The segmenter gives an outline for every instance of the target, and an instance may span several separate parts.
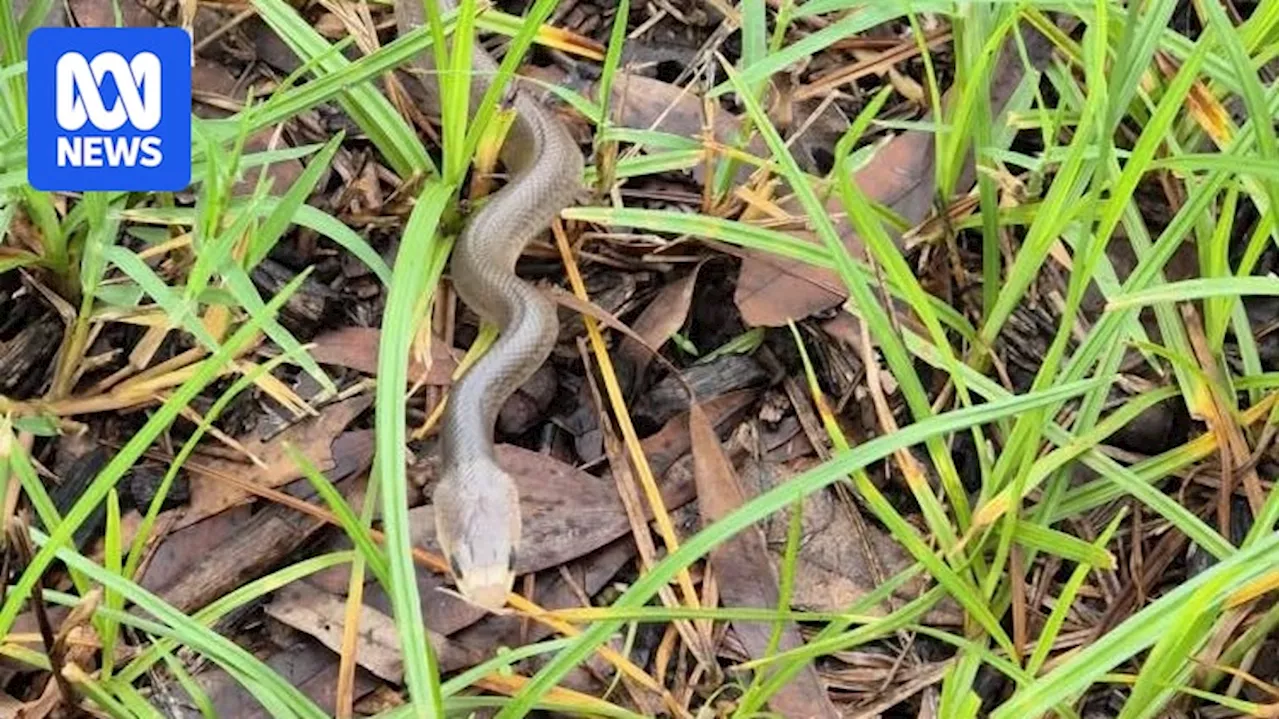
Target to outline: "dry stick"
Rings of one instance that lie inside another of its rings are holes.
[[[623,451],[619,439],[609,423],[603,400],[580,339],[580,347],[584,356],[585,377],[596,407],[606,455],[619,496],[630,523],[642,569],[647,572],[652,569],[658,555],[636,486],[635,477]],[[675,625],[680,634],[691,647],[700,645],[704,640],[698,634],[693,623],[686,620],[676,620]],[[665,607],[680,607],[680,601],[670,586],[664,586],[658,592]]]
[[[639,439],[629,415],[609,356],[602,336],[593,317],[584,316],[583,321],[602,373],[612,409],[645,494],[654,515],[654,520],[669,552],[674,553],[679,547],[678,539],[649,464],[640,447]],[[551,226],[574,293],[580,300],[587,300],[586,290],[561,223],[557,220]],[[676,576],[687,606],[695,608],[700,606],[697,593],[686,567]],[[708,640],[706,647],[691,646],[701,661],[709,661],[714,656]]]
[[[1013,627],[1013,646],[1017,653],[1014,659],[1021,664],[1023,658],[1023,651],[1028,642],[1028,612],[1022,551],[1017,545],[1010,548],[1009,558],[1011,578],[1011,608]]]
[[[805,100],[835,91],[839,86],[851,83],[864,76],[884,72],[896,64],[919,55],[921,50],[920,44],[910,40],[864,60],[860,60],[825,74],[814,81],[800,86],[795,93],[795,100]],[[938,30],[925,35],[924,42],[930,49],[951,40],[951,30]]]
[[[64,653],[58,649],[54,633],[45,608],[43,598],[45,591],[42,577],[37,577],[34,588],[34,596],[31,604],[50,665],[53,678],[63,700],[68,707],[77,707],[76,694],[63,673],[63,665]],[[28,566],[34,554],[31,546],[27,527],[24,517],[18,516],[10,527],[10,542],[16,551],[23,566]]]
[[[194,46],[193,51],[197,55],[215,41],[245,21],[257,14],[257,10],[251,7],[243,10],[223,24],[215,30],[203,38]]]
[[[362,561],[358,566],[353,563],[349,576],[347,599],[344,613],[338,674],[335,695],[335,718],[340,719],[348,719],[353,716],[354,694],[360,620],[362,613],[365,572]]]

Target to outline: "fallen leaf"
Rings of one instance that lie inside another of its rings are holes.
[[[586,567],[584,586],[594,593],[592,576],[611,561],[613,544],[621,541],[630,547],[629,541],[620,538],[630,533],[625,511],[609,479],[591,476],[563,464],[554,458],[507,445],[499,445],[499,457],[505,457],[528,506],[522,505],[523,524],[522,549],[517,559],[522,571],[537,571],[582,557]],[[682,415],[668,422],[659,432],[641,442],[655,474],[661,477],[666,505],[672,509],[693,500],[693,479],[687,454],[690,447],[687,415]],[[488,616],[488,612],[463,601],[448,591],[449,583],[444,577],[421,569],[415,574],[424,624],[440,634],[451,635]],[[751,389],[708,400],[703,406],[717,426],[733,425],[758,394]],[[411,533],[414,545],[435,550],[434,511],[430,505],[409,509]],[[334,595],[345,596],[349,580],[349,568],[341,566],[313,574],[306,581]],[[553,538],[569,523],[581,524],[577,516],[584,507],[599,524],[587,527],[587,533],[570,545]],[[384,612],[391,612],[390,602],[382,588],[372,581],[365,588],[365,603]],[[537,487],[547,469],[558,478],[553,489],[524,492],[526,486]],[[351,547],[345,536],[336,532],[326,546],[331,552]],[[534,537],[553,537],[550,552],[544,552]],[[546,600],[558,607],[556,590],[552,589]],[[565,502],[563,497],[575,497],[573,502]],[[576,573],[575,563],[568,570]]]
[[[240,440],[246,450],[263,462],[261,466],[212,457],[189,460],[185,466],[191,475],[191,502],[176,528],[184,527],[254,497],[251,493],[218,479],[218,475],[247,476],[258,485],[269,488],[276,488],[301,477],[302,473],[283,447],[290,445],[322,473],[333,471],[341,462],[367,462],[371,448],[371,437],[363,453],[354,445],[346,455],[338,456],[332,450],[332,444],[350,422],[371,405],[372,397],[366,393],[328,405],[315,417],[299,422],[266,441],[255,438]]]
[[[835,272],[806,263],[787,259],[766,252],[744,251],[734,298],[746,324],[753,326],[780,326],[836,306],[847,297],[847,291]],[[913,224],[923,221],[931,209],[934,190],[932,165],[934,157],[933,134],[921,132],[905,132],[882,146],[867,165],[855,175],[855,182],[867,197],[890,208]],[[836,232],[855,259],[866,260],[866,251],[860,238],[855,234],[838,196],[826,201],[825,209],[834,220]],[[779,205],[793,217],[803,218],[803,212],[793,200]],[[796,230],[788,233],[815,244],[821,243],[814,232]]]
[[[345,367],[371,375],[377,375],[378,355],[380,344],[380,332],[377,328],[347,327],[322,334],[312,341],[311,355],[319,363]],[[431,343],[431,367],[427,368],[411,354],[408,375],[410,383],[421,382],[428,385],[439,386],[449,385],[457,363],[445,342],[434,337]]]
[[[665,474],[671,466],[688,453],[691,448],[689,424],[689,414],[685,412],[667,421],[660,430],[642,440],[641,444],[653,472],[660,476]],[[704,413],[717,428],[735,425],[741,418],[746,409],[754,403],[759,394],[757,389],[746,389],[730,392],[710,399],[702,400],[699,404]]]
[[[516,564],[517,573],[537,571],[562,564],[593,551],[628,533],[631,529],[624,508],[611,481],[579,470],[554,457],[512,445],[503,444],[496,447],[497,461],[515,480],[521,501],[522,533]],[[663,478],[660,483],[665,505],[671,510],[693,501],[692,477],[666,472],[685,450],[669,440],[674,431],[665,428],[654,437],[641,442],[647,457],[652,448],[651,466],[655,474]],[[433,509],[428,505],[411,509],[411,536],[417,546],[436,550]],[[736,413],[747,403],[748,392],[710,401],[717,425]],[[672,420],[673,427],[683,427],[688,419],[682,417]]]
[[[516,480],[522,499],[523,535],[517,559],[519,572],[552,570],[537,576],[535,598],[543,608],[572,607],[577,601],[579,589],[592,597],[634,553],[624,508],[608,478],[593,477],[550,457],[507,445],[498,446],[499,458]],[[443,576],[419,568],[415,575],[424,625],[447,637],[476,624],[457,640],[475,650],[508,639],[514,631],[527,638],[546,636],[540,624],[510,623],[458,598],[450,589],[450,582]],[[689,445],[686,415],[671,420],[660,432],[641,442],[656,474],[662,477],[665,505],[672,509],[693,500],[693,479],[687,454]],[[717,425],[733,424],[756,397],[755,391],[742,391],[708,401],[705,407]],[[434,509],[428,505],[409,509],[409,522],[413,545],[435,551]],[[349,567],[339,566],[313,574],[304,581],[333,596],[345,598],[349,582]],[[392,612],[390,601],[382,587],[370,578],[365,585],[364,604],[383,613]],[[327,550],[336,551],[351,547],[345,535],[335,531],[325,545]],[[581,532],[573,542],[560,537],[571,524]],[[564,573],[577,580],[577,588],[564,583]],[[563,573],[552,568],[563,565]]]
[[[284,681],[295,687],[314,702],[327,715],[333,716],[335,709],[334,697],[338,658],[331,651],[308,636],[292,633],[293,641],[287,645],[270,647],[264,651],[263,662]],[[258,700],[244,688],[242,681],[232,677],[219,667],[213,666],[196,676],[196,680],[209,697],[214,708],[213,715],[241,719],[275,719]],[[359,670],[356,674],[355,697],[359,698],[369,693],[378,683],[368,674]]]
[[[748,325],[780,326],[838,305],[847,297],[847,291],[834,272],[760,252],[745,252],[734,299]],[[934,172],[935,134],[924,131],[906,131],[887,142],[855,176],[854,181],[868,198],[890,208],[912,225],[923,223],[930,216],[937,191]],[[996,108],[1003,107],[1021,80],[1023,64],[1015,55],[1013,42],[1005,42],[1006,61],[999,62],[991,84],[991,105]],[[834,195],[824,203],[828,214],[835,220],[836,232],[855,259],[865,259],[866,250],[844,213],[843,202]],[[1024,34],[1025,47],[1034,67],[1043,67],[1051,56],[1053,44],[1037,32],[1029,28]],[[974,182],[975,174],[971,157],[956,184],[957,192],[966,192]],[[778,204],[791,215],[803,219],[805,213],[797,200],[791,199]],[[815,233],[804,231],[791,233],[810,242],[821,243]],[[944,105],[951,93],[949,89],[943,99]]]
[[[723,606],[777,609],[779,604],[778,579],[763,533],[758,526],[750,526],[711,551],[708,571],[714,574]],[[700,407],[695,403],[690,409],[689,422],[693,453],[699,512],[705,524],[710,525],[745,504],[745,491],[721,446],[715,430]],[[811,661],[770,697],[769,706],[785,717],[841,717]],[[764,622],[730,621],[733,630],[749,657],[761,658],[771,651],[770,642],[777,625]],[[776,651],[785,651],[805,644],[794,621],[782,623]]]
[[[846,294],[842,284],[833,272],[801,262],[782,259],[772,254],[743,250],[735,253],[743,257],[734,297],[745,323],[751,326],[779,326],[838,304]],[[905,133],[884,146],[858,176],[859,185],[874,198],[893,207],[902,215],[907,209],[923,218],[932,202],[932,175],[933,149],[931,132]],[[701,97],[694,92],[649,78],[629,75],[615,81],[613,102],[617,105],[621,126],[651,128],[685,137],[697,137],[708,123]],[[726,112],[716,112],[709,120],[711,132],[718,142],[731,142],[741,124],[741,118]],[[826,204],[837,223],[837,230],[856,257],[864,257],[861,241],[854,236],[837,197]],[[760,157],[768,154],[765,145],[756,136],[747,149]],[[814,243],[819,241],[812,232],[794,231],[796,235]],[[792,215],[797,214],[793,202],[783,207]]]
[[[26,711],[29,706],[29,703],[19,701],[7,693],[0,693],[0,716],[11,716],[15,717],[22,716],[19,712]],[[33,714],[30,716],[37,716]]]
[[[700,137],[706,128],[717,143],[734,142],[741,127],[741,119],[732,113],[717,111],[708,119],[701,96],[694,91],[641,75],[619,73],[612,85],[611,101],[617,114],[617,124],[621,126],[656,130],[684,137]],[[765,155],[768,147],[756,136],[749,141],[747,149],[755,155]],[[693,168],[694,179],[700,179],[705,169],[701,166]],[[744,181],[750,174],[751,168],[742,168],[738,177]],[[591,92],[597,91],[593,85]]]
[[[208,558],[211,549],[240,534],[254,513],[254,508],[248,504],[224,511],[178,530],[163,533],[159,546],[154,548],[140,581],[141,586],[153,592],[170,585],[199,562]],[[135,510],[122,518],[122,534],[131,540],[141,520],[140,516]],[[176,513],[163,513],[157,522],[157,529],[162,533],[168,522],[176,517]]]
[[[37,698],[27,702],[19,702],[4,694],[5,701],[0,702],[0,716],[22,719],[43,719],[49,716],[55,716],[55,711],[61,706],[65,706],[65,701],[55,681],[49,681]]]
[[[1218,388],[1226,385],[1204,330],[1204,324],[1193,303],[1181,303],[1179,308],[1195,358],[1208,382],[1198,380],[1193,383],[1192,395],[1197,401],[1188,408],[1193,416],[1207,424],[1218,445],[1221,477],[1218,495],[1217,512],[1219,530],[1229,535],[1231,511],[1230,504],[1237,482],[1241,482],[1253,516],[1259,516],[1266,497],[1255,463],[1250,460],[1252,451],[1235,417],[1236,404],[1233,398],[1227,399]]]
[[[265,608],[266,613],[278,621],[316,639],[335,652],[341,651],[346,601],[302,582],[295,582],[277,591]],[[388,681],[400,683],[403,677],[403,657],[393,617],[364,605],[360,612],[356,649],[357,663],[375,675]],[[477,663],[483,658],[458,646],[439,634],[428,630],[428,639],[443,671],[450,671]]]
[[[818,492],[805,497],[802,507],[802,531],[804,538],[798,553],[792,606],[810,611],[843,611],[879,586],[884,580],[911,565],[912,561],[899,544],[870,521],[856,522],[849,514],[857,507],[845,507],[831,492]],[[791,477],[817,463],[812,457],[799,463],[785,466],[769,462],[745,461],[739,476],[749,495],[754,497],[785,482]],[[785,545],[791,509],[787,508],[768,517],[762,524],[770,548]],[[925,617],[926,624],[955,626],[963,619],[951,602],[943,602]],[[924,587],[920,580],[908,582],[894,597],[905,602],[914,598]],[[884,609],[870,609],[867,614],[884,614]],[[869,563],[873,561],[879,565],[878,570]]]
[[[239,523],[235,532],[216,545],[207,545],[205,554],[192,561],[167,584],[153,588],[155,594],[180,611],[192,612],[267,572],[305,544],[327,524],[323,519],[282,503],[269,503]],[[315,506],[319,501],[309,483],[300,479],[282,493],[297,499],[296,495],[310,498],[301,500],[302,505]],[[331,475],[330,480],[344,496],[350,496],[352,485],[364,476],[341,479]]]
[[[702,263],[698,263],[693,270],[681,278],[664,286],[639,316],[632,324],[632,330],[644,340],[643,344],[630,337],[624,337],[618,346],[616,360],[619,374],[630,377],[622,383],[628,397],[643,381],[645,371],[654,358],[649,348],[660,348],[683,326],[687,318],[696,282]]]
[[[611,481],[581,471],[555,458],[511,445],[497,446],[498,462],[515,478],[521,502],[522,534],[516,558],[516,572],[523,574],[553,568],[590,554],[631,532],[623,505]],[[447,636],[482,619],[487,612],[452,596],[447,579],[423,570],[415,573],[425,625]],[[413,545],[439,554],[433,508],[430,504],[409,509],[410,534]],[[667,507],[681,506],[693,500],[693,483],[690,475],[676,471],[662,486]],[[349,573],[347,567],[336,567],[313,575],[308,581],[334,595],[346,595]],[[368,584],[364,603],[388,612],[392,608],[380,586]],[[350,547],[344,535],[332,539],[331,550]]]
[[[313,22],[313,26],[316,31],[323,36],[331,40],[344,38],[350,34],[350,31],[340,18],[332,13],[327,12],[322,14]]]

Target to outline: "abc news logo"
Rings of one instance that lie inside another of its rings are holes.
[[[104,132],[119,130],[127,121],[140,131],[152,131],[161,120],[161,63],[152,52],[140,52],[129,62],[116,52],[102,52],[89,61],[79,52],[68,52],[61,56],[56,65],[56,114],[58,126],[67,131],[81,130],[87,123]],[[75,136],[57,137],[57,161],[59,166],[88,167],[132,167],[136,165],[155,168],[163,161],[162,138],[155,136]],[[103,102],[100,83],[108,77],[114,80],[117,90],[116,102],[109,109]]]
[[[32,33],[28,42],[29,121],[28,130],[28,179],[37,189],[65,191],[110,190],[176,191],[189,185],[191,166],[191,35],[179,28],[41,28]]]

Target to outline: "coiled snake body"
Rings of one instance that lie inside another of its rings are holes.
[[[441,428],[442,474],[433,496],[439,544],[450,561],[460,591],[473,602],[491,608],[502,607],[514,581],[514,560],[521,529],[518,496],[513,479],[496,463],[493,439],[494,425],[502,405],[548,358],[559,330],[555,307],[549,299],[515,275],[514,267],[526,243],[548,227],[557,214],[571,203],[580,185],[584,162],[577,144],[551,111],[526,92],[514,93],[515,118],[499,155],[510,177],[505,187],[491,197],[465,227],[453,250],[450,273],[457,293],[469,307],[501,329],[494,344],[451,390]],[[473,55],[472,109],[479,103],[498,65],[478,45]],[[402,34],[424,24],[422,0],[396,0],[397,27]],[[453,0],[435,0],[443,12],[453,8]],[[430,71],[430,59],[422,58],[418,65]],[[435,83],[424,82],[430,95]]]

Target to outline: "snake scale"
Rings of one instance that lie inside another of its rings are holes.
[[[581,152],[564,125],[537,98],[517,88],[513,98],[515,117],[499,155],[510,179],[500,191],[488,198],[479,212],[469,219],[451,255],[451,277],[457,294],[472,310],[501,329],[495,344],[452,388],[441,426],[442,474],[433,496],[438,540],[449,561],[460,592],[474,603],[491,608],[502,607],[514,581],[514,560],[521,529],[518,495],[514,480],[496,464],[493,435],[501,405],[544,363],[555,343],[558,324],[554,303],[515,274],[515,263],[528,242],[548,227],[561,210],[571,204],[580,186],[584,162]],[[471,108],[477,107],[498,65],[478,44],[473,54],[473,77],[470,88]],[[423,0],[396,0],[395,11],[400,34],[425,24]],[[434,67],[426,52],[415,62],[428,74]],[[453,0],[435,0],[443,13],[454,8]],[[435,92],[435,82],[423,81],[429,96]]]

